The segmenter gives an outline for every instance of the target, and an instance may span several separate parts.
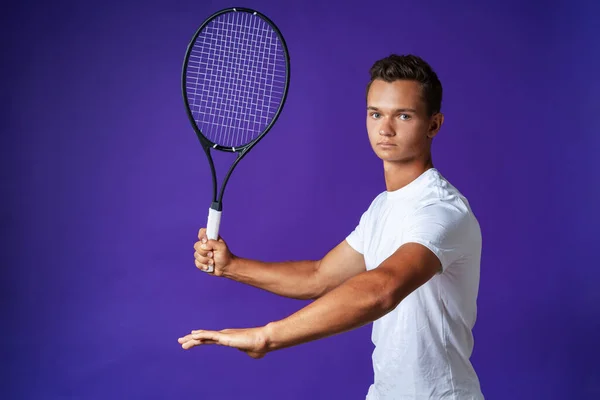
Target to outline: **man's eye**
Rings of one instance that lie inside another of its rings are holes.
[[[376,112],[372,113],[371,114],[372,118],[378,119],[380,116],[380,114]]]
[[[405,120],[409,120],[410,118],[411,117],[407,114],[401,114],[400,117],[400,119]]]

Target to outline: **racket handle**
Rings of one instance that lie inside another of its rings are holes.
[[[219,229],[222,211],[218,211],[210,207],[209,212],[207,226],[207,236],[209,240],[214,240],[218,239],[219,235]]]
[[[214,240],[218,239],[219,235],[219,229],[221,217],[221,211],[216,210],[211,207],[209,211],[207,226],[207,236],[209,240]],[[214,267],[208,264],[208,270],[205,271],[208,273],[214,272]]]

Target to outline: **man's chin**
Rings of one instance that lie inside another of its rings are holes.
[[[396,163],[401,163],[409,161],[406,157],[402,157],[402,156],[398,154],[394,154],[393,152],[385,151],[386,152],[378,151],[375,153],[378,158],[385,162]]]
[[[402,157],[401,155],[395,154],[397,155],[389,154],[384,154],[376,153],[377,157],[385,163],[383,164],[396,165],[400,166],[403,165],[407,165],[415,162],[415,158],[413,157]]]

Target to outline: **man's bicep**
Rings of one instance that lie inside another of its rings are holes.
[[[318,265],[317,272],[317,277],[319,284],[320,292],[317,297],[321,296],[333,289],[352,277],[366,271],[366,267],[363,254],[352,248],[345,239],[322,258]]]

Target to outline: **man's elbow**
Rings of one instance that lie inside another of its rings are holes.
[[[321,260],[313,261],[312,268],[309,279],[311,283],[309,286],[309,290],[305,297],[306,300],[315,300],[321,297],[332,289],[326,286],[325,281],[322,276],[320,269]]]
[[[374,293],[375,294],[373,307],[382,315],[384,315],[396,308],[401,301],[407,296],[406,289],[403,285],[398,285],[398,280],[396,276],[386,271],[381,271],[382,275],[380,279],[381,283],[375,288]]]
[[[392,291],[382,291],[376,295],[375,301],[373,306],[381,316],[385,315],[396,308],[403,298],[401,298]]]

